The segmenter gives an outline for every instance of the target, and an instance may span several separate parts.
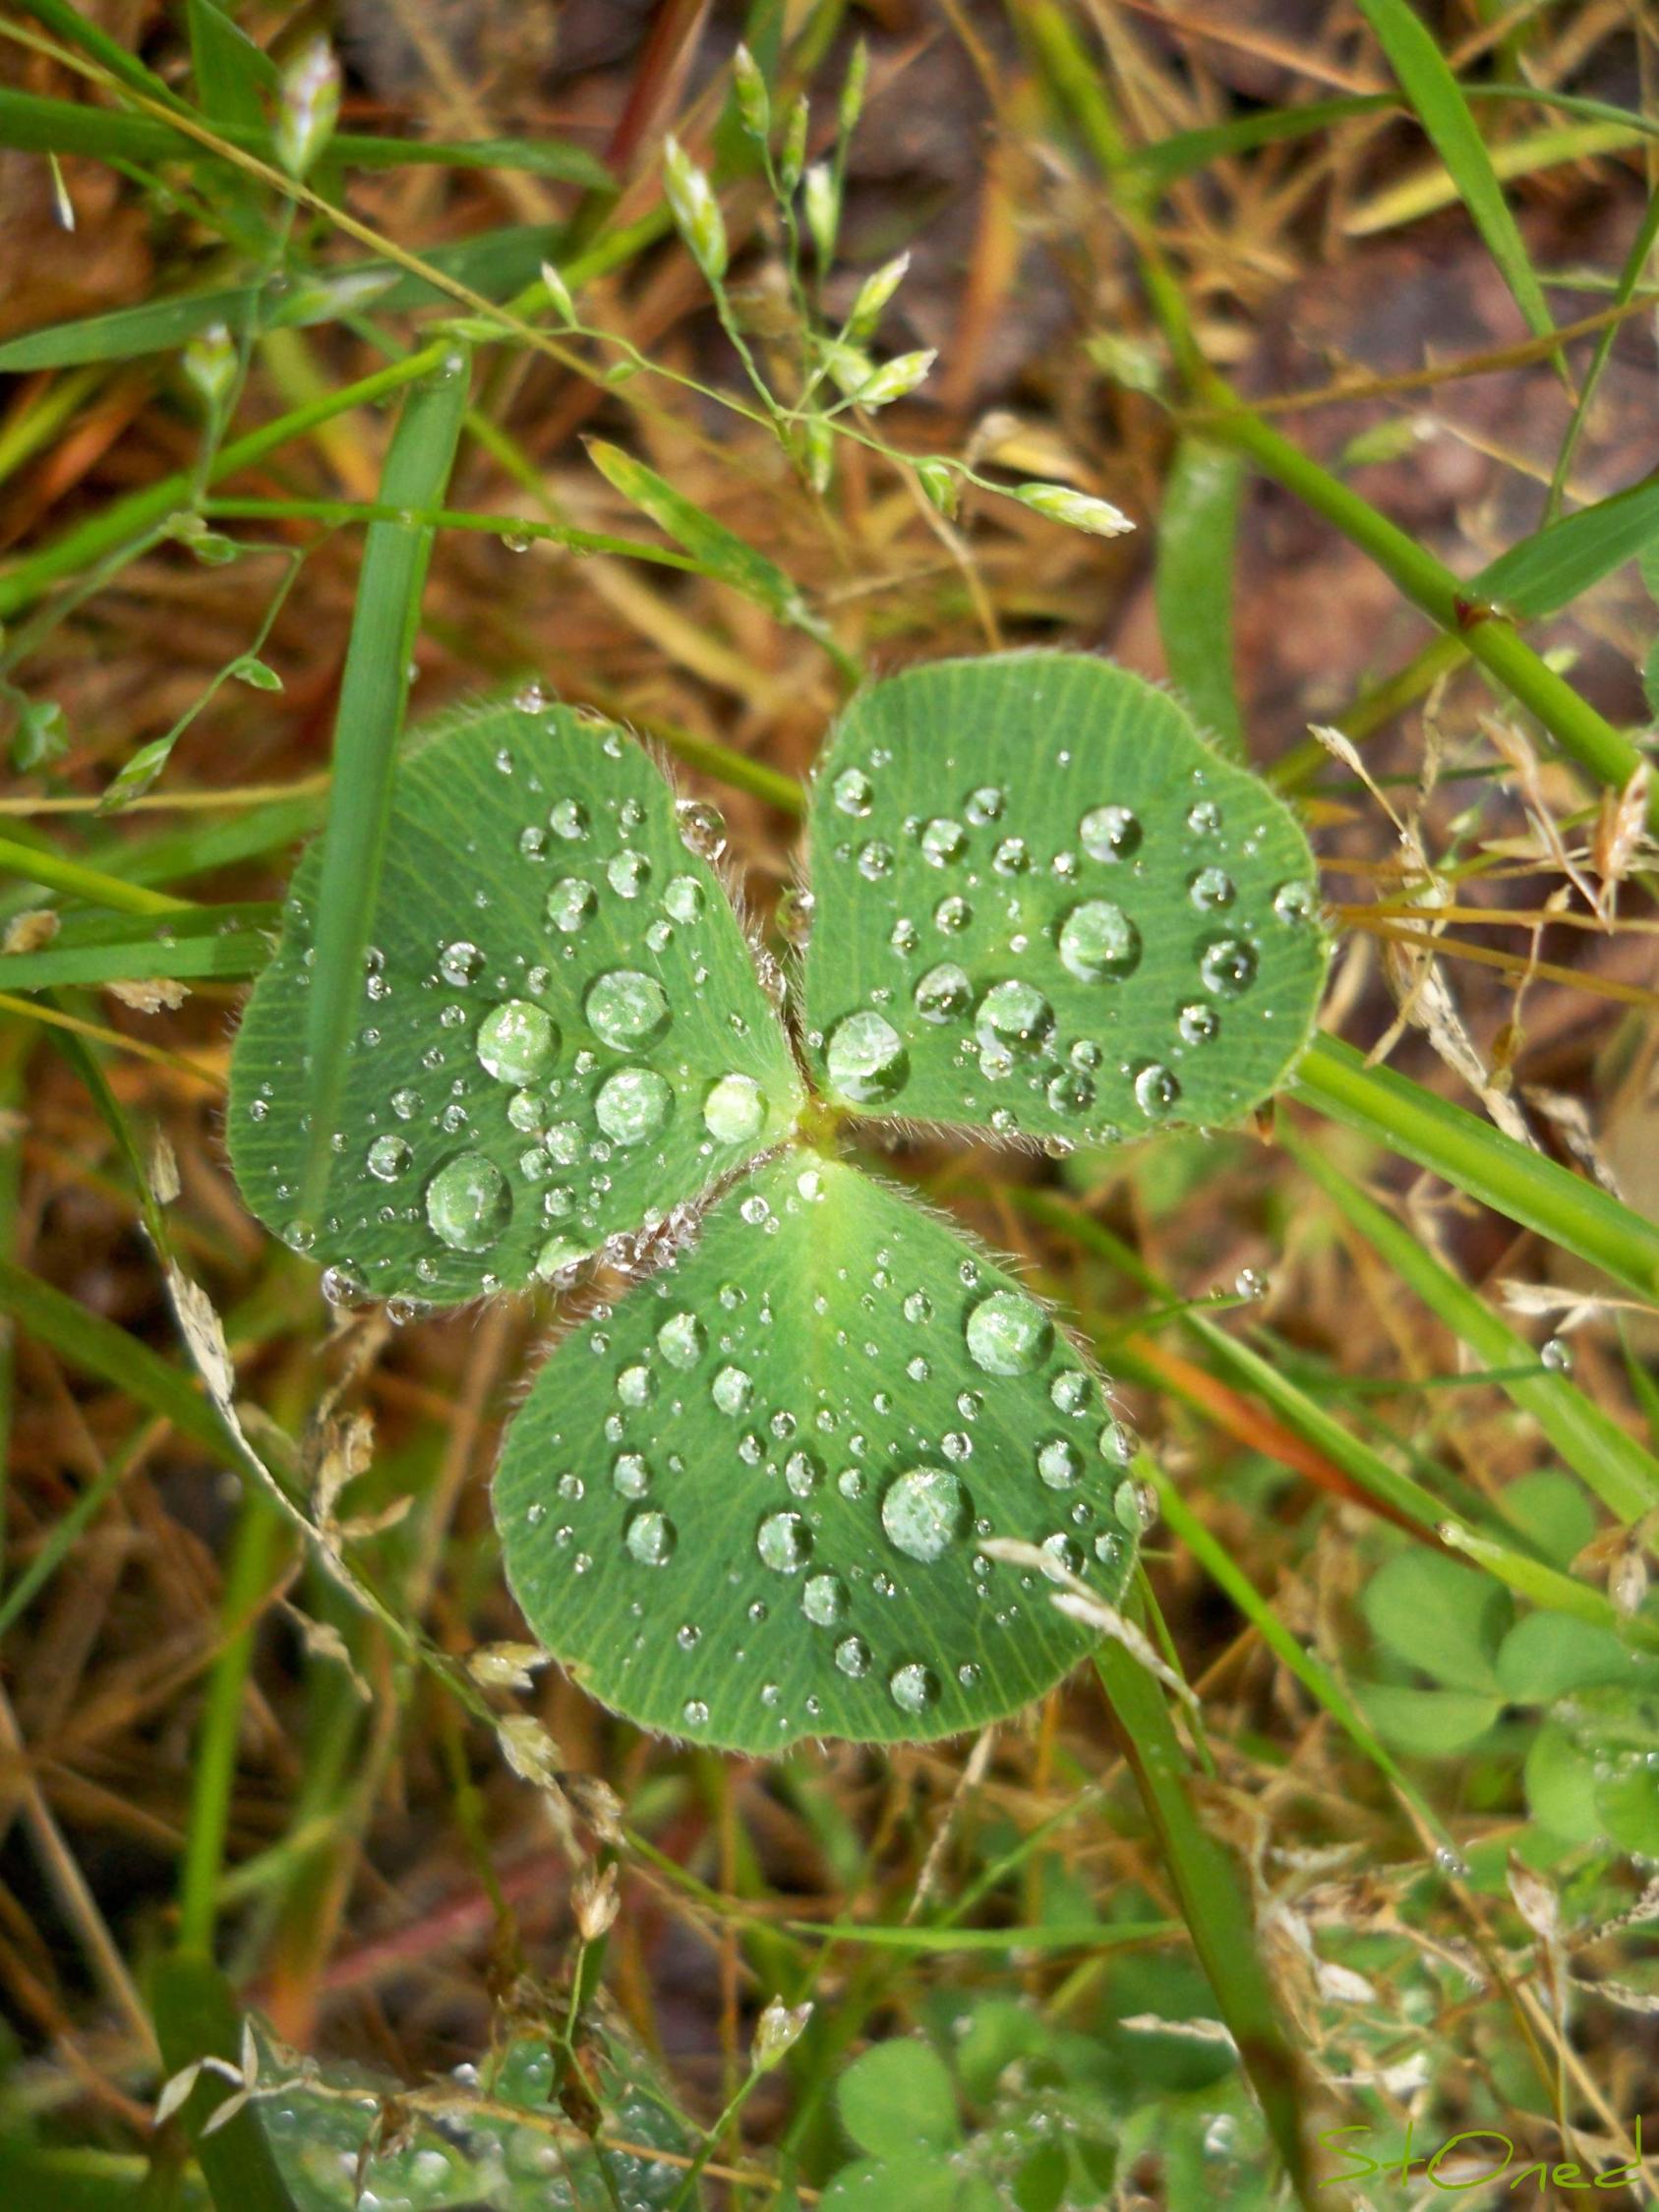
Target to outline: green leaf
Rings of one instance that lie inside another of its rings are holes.
[[[1522,1775],[1531,1815],[1552,1833],[1573,1842],[1588,1842],[1602,1833],[1602,1823],[1594,1801],[1595,1759],[1557,1724],[1547,1720],[1535,1733],[1527,1749]]]
[[[698,1242],[615,1309],[566,1337],[543,1368],[507,1438],[494,1492],[507,1574],[530,1628],[595,1697],[646,1727],[753,1753],[776,1753],[803,1735],[885,1741],[939,1737],[981,1726],[1044,1694],[1088,1649],[1092,1636],[1056,1609],[1043,1577],[984,1558],[976,1540],[992,1535],[1047,1544],[1115,1601],[1134,1551],[1114,1505],[1126,1446],[1096,1379],[1039,1305],[937,1218],[853,1166],[794,1148],[758,1169],[708,1213]]]
[[[1634,1679],[1633,1655],[1614,1631],[1564,1613],[1537,1611],[1527,1614],[1509,1631],[1496,1657],[1497,1679],[1508,1696],[1518,1703],[1549,1704],[1578,1688],[1627,1682]]]
[[[882,2157],[899,2158],[924,2149],[949,2150],[960,2138],[956,2094],[949,2071],[930,2044],[917,2037],[889,2039],[866,2050],[843,2072],[836,2084],[836,2100],[847,2134],[863,2150]]]
[[[1496,174],[1491,156],[1457,82],[1429,29],[1405,0],[1357,0],[1402,87],[1533,333],[1545,336],[1553,327],[1541,286]]]
[[[872,2212],[875,2205],[903,2207],[905,2212],[960,2212],[961,2182],[953,2167],[943,2157],[916,2154],[889,2159],[860,2158],[837,2171],[820,2200],[824,2212]]]
[[[1555,612],[1640,553],[1659,531],[1659,474],[1555,522],[1512,547],[1470,579],[1470,595],[1491,599],[1506,611],[1528,619]]]
[[[1604,1832],[1623,1849],[1649,1860],[1659,1856],[1659,1770],[1652,1765],[1649,1751],[1628,1751],[1617,1754],[1612,1772],[1595,1782],[1594,1799]]]
[[[295,2212],[295,2206],[255,2110],[247,2105],[216,2126],[210,2124],[232,2093],[232,2085],[215,2072],[203,2072],[182,2107],[182,2121],[219,2212]],[[235,2066],[242,2058],[241,2023],[233,1990],[220,1970],[207,1957],[182,1951],[162,1960],[154,1976],[153,2003],[159,2045],[170,2077],[208,2056]]]
[[[1452,1757],[1467,1749],[1487,1732],[1503,1708],[1500,1697],[1455,1690],[1428,1690],[1408,1686],[1356,1682],[1353,1689],[1361,1708],[1381,1735],[1400,1751],[1421,1757]]]
[[[1167,481],[1159,523],[1155,582],[1158,626],[1170,676],[1201,723],[1232,758],[1243,759],[1245,748],[1243,723],[1234,680],[1233,585],[1235,543],[1245,473],[1241,456],[1189,436],[1180,441]]]
[[[1307,1041],[1326,969],[1312,856],[1296,820],[1245,771],[1215,757],[1176,701],[1127,671],[1080,654],[1013,654],[923,666],[866,690],[842,717],[816,779],[809,829],[816,920],[804,977],[811,1059],[830,1098],[868,1111],[1066,1141],[1103,1143],[1178,1121],[1211,1126],[1236,1121],[1280,1082]]]
[[[247,1202],[271,1228],[374,1292],[446,1303],[561,1268],[610,1238],[648,1226],[785,1134],[800,1102],[788,1048],[717,875],[684,844],[672,790],[640,749],[613,727],[571,711],[496,705],[446,726],[396,768],[381,884],[367,919],[371,960],[353,977],[326,1191],[310,1235],[295,1223],[303,1156],[308,999],[324,957],[316,938],[321,853],[314,846],[296,875],[283,943],[252,997],[233,1058],[229,1119],[231,1160]]]
[[[1366,1584],[1361,1605],[1372,1631],[1389,1649],[1445,1687],[1489,1692],[1497,1688],[1494,1660],[1499,1642],[1511,1617],[1510,1595],[1485,1576],[1436,1552],[1413,1547],[1394,1553]]]

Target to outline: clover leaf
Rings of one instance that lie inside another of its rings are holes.
[[[319,856],[298,868],[277,954],[253,993],[233,1059],[229,1149],[244,1196],[270,1228],[332,1271],[325,1288],[438,1305],[545,1278],[563,1289],[602,1247],[649,1271],[614,1310],[595,1309],[555,1346],[509,1432],[494,1490],[507,1572],[530,1627],[599,1699],[648,1727],[758,1753],[812,1733],[885,1742],[979,1727],[1049,1689],[1088,1647],[1089,1632],[1051,1605],[1043,1574],[994,1557],[988,1539],[1020,1539],[1116,1601],[1132,1568],[1138,1520],[1125,1440],[1100,1378],[1030,1290],[899,1187],[841,1156],[842,1129],[894,1113],[1054,1139],[1103,1138],[1161,1120],[1232,1121],[1281,1080],[1308,1036],[1325,962],[1308,847],[1291,815],[1246,774],[1213,755],[1174,701],[1125,672],[1078,656],[1012,655],[917,670],[866,690],[847,712],[815,787],[809,838],[819,904],[802,984],[809,1097],[786,1028],[715,868],[719,819],[674,790],[623,731],[566,707],[490,704],[442,726],[400,764],[325,1203],[296,1218],[313,1073],[304,1059]]]

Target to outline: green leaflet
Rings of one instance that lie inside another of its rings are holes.
[[[379,1295],[450,1303],[562,1268],[613,1236],[645,1228],[778,1138],[794,1119],[800,1092],[788,1050],[731,907],[709,862],[683,844],[671,789],[640,749],[615,728],[567,710],[493,706],[464,717],[396,769],[384,869],[339,1093],[338,1131],[323,1203],[309,1229],[294,1218],[306,1139],[301,1107],[318,847],[301,863],[280,949],[252,996],[234,1056],[228,1122],[232,1161],[247,1203],[279,1235]]]
[[[842,718],[816,779],[810,833],[816,921],[804,978],[810,1049],[828,1096],[868,1110],[1043,1139],[1106,1143],[1175,1121],[1214,1127],[1237,1121],[1280,1082],[1308,1040],[1327,965],[1311,853],[1297,821],[1250,773],[1215,755],[1176,701],[1131,673],[1083,655],[1011,655],[920,667],[861,694]]]
[[[1115,1601],[1134,1557],[1133,1503],[1115,1504],[1128,1448],[1096,1378],[1037,1304],[942,1222],[853,1166],[793,1147],[754,1173],[708,1215],[699,1242],[619,1306],[566,1338],[542,1370],[506,1443],[494,1493],[508,1576],[530,1626],[595,1696],[653,1729],[759,1754],[816,1734],[877,1741],[933,1737],[980,1726],[1040,1695],[1086,1653],[1094,1636],[1055,1610],[1043,1576],[986,1559],[978,1540],[996,1536],[1044,1544]]]

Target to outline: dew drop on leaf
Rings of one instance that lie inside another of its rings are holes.
[[[567,876],[558,880],[549,891],[545,908],[548,923],[563,934],[573,935],[581,930],[596,909],[597,900],[593,887],[581,877]]]
[[[1160,1063],[1148,1063],[1137,1072],[1133,1083],[1135,1099],[1142,1112],[1150,1118],[1158,1118],[1172,1110],[1180,1096],[1180,1084],[1172,1071]]]
[[[412,1161],[411,1146],[402,1138],[390,1133],[376,1137],[368,1147],[366,1162],[370,1173],[382,1182],[394,1182],[407,1171]]]
[[[1258,963],[1255,950],[1244,940],[1232,937],[1222,937],[1206,942],[1200,949],[1199,965],[1201,978],[1207,989],[1221,997],[1235,998],[1243,994],[1255,979]]]
[[[739,1073],[732,1073],[717,1078],[705,1095],[702,1112],[705,1126],[713,1137],[720,1143],[740,1143],[755,1138],[764,1125],[767,1109],[767,1101],[759,1085],[753,1078]]]
[[[648,1461],[640,1454],[633,1451],[623,1451],[617,1455],[612,1466],[613,1486],[619,1495],[628,1499],[639,1499],[645,1495],[650,1485],[651,1472]]]
[[[972,1002],[972,983],[966,971],[955,962],[942,962],[928,969],[915,984],[913,999],[917,1014],[924,1020],[934,1023],[943,1023],[966,1017]]]
[[[601,1130],[619,1145],[629,1146],[649,1140],[667,1126],[674,1108],[674,1093],[666,1078],[652,1069],[631,1067],[618,1070],[604,1080],[595,1098],[595,1116]]]
[[[888,1688],[893,1701],[905,1712],[915,1715],[922,1714],[939,1696],[939,1686],[936,1676],[924,1665],[916,1661],[908,1661],[899,1665],[889,1677]]]
[[[586,809],[580,802],[572,798],[565,798],[555,803],[549,813],[549,825],[557,836],[568,843],[584,842],[588,835],[589,819]]]
[[[956,1475],[943,1467],[920,1465],[897,1476],[884,1493],[880,1507],[883,1530],[897,1548],[922,1563],[937,1561],[959,1540],[966,1526],[970,1509],[966,1491]]]
[[[474,1252],[488,1250],[499,1240],[511,1214],[511,1194],[504,1176],[489,1159],[473,1153],[450,1161],[434,1175],[426,1188],[425,1202],[428,1221],[439,1238],[453,1250]]]
[[[860,1636],[853,1635],[843,1639],[835,1645],[834,1658],[836,1666],[844,1674],[853,1679],[862,1678],[868,1672],[871,1662],[871,1655],[868,1646]]]
[[[677,1532],[673,1521],[659,1509],[646,1507],[631,1514],[624,1527],[624,1543],[631,1557],[641,1565],[660,1566],[670,1561],[676,1546]]]
[[[849,1603],[849,1595],[845,1583],[833,1573],[819,1572],[808,1577],[802,1589],[801,1609],[807,1620],[818,1626],[832,1626],[845,1618]]]
[[[921,853],[930,866],[944,867],[959,858],[967,844],[967,833],[961,824],[947,817],[936,817],[924,825],[919,841]]]
[[[1223,869],[1212,866],[1197,871],[1189,880],[1188,890],[1191,903],[1201,911],[1216,911],[1231,905],[1236,895],[1235,884]]]
[[[892,1098],[903,1088],[909,1073],[909,1058],[900,1034],[884,1017],[871,1009],[860,1009],[838,1021],[826,1039],[825,1064],[832,1086],[842,1095],[858,1103],[873,1103]]]
[[[1130,860],[1143,843],[1143,829],[1136,815],[1125,806],[1108,804],[1092,809],[1083,816],[1078,825],[1078,834],[1085,850],[1093,859],[1108,864]]]
[[[686,1371],[695,1367],[705,1347],[706,1335],[702,1324],[690,1310],[680,1310],[661,1322],[656,1334],[659,1349],[667,1364],[681,1371]]]
[[[1140,963],[1143,947],[1138,929],[1122,908],[1109,901],[1088,900],[1070,909],[1059,926],[1057,945],[1061,961],[1071,974],[1086,983],[1130,975]]]
[[[752,1394],[752,1378],[746,1370],[734,1365],[721,1367],[712,1379],[710,1394],[716,1408],[727,1415],[736,1416],[746,1408]]]
[[[1272,905],[1275,917],[1286,926],[1300,926],[1312,920],[1317,910],[1318,899],[1315,889],[1311,884],[1300,881],[1290,881],[1278,886],[1273,895]]]
[[[1182,1042],[1191,1045],[1199,1045],[1213,1041],[1219,1031],[1219,1018],[1213,1008],[1202,1002],[1193,1002],[1182,1006],[1177,1017],[1177,1030]]]
[[[592,1030],[605,1043],[620,1051],[659,1039],[672,1022],[669,1002],[660,982],[640,971],[622,968],[604,972],[587,988],[583,1012]]]
[[[970,822],[981,826],[999,819],[1006,802],[1004,791],[999,786],[987,785],[976,787],[969,795],[964,807]]]
[[[873,802],[873,787],[868,778],[858,770],[849,768],[837,776],[832,786],[832,799],[839,811],[855,818],[861,818],[869,813]]]
[[[589,1248],[569,1237],[556,1236],[545,1241],[537,1254],[534,1271],[537,1277],[545,1281],[552,1281],[573,1269],[588,1256]]]
[[[803,1516],[792,1510],[783,1510],[764,1515],[756,1531],[756,1550],[763,1564],[779,1574],[793,1575],[804,1567],[811,1555],[813,1544],[811,1532]]]
[[[607,879],[612,889],[621,899],[631,900],[637,898],[650,882],[651,868],[648,858],[637,850],[625,847],[612,856],[606,867]]]
[[[975,1028],[982,1046],[1021,1056],[1030,1056],[1039,1052],[1053,1032],[1054,1017],[1048,1001],[1032,985],[1016,978],[993,984],[984,994],[975,1012]]]
[[[1051,1489],[1062,1490],[1074,1487],[1081,1480],[1084,1469],[1083,1455],[1076,1445],[1066,1438],[1054,1437],[1046,1440],[1039,1446],[1037,1455],[1037,1468],[1040,1480]]]
[[[682,925],[689,925],[701,918],[705,901],[703,886],[694,876],[683,874],[671,879],[663,894],[664,909],[673,920]]]
[[[467,940],[457,940],[444,947],[441,952],[439,961],[440,972],[445,981],[463,987],[476,979],[484,967],[484,956],[477,945]]]
[[[964,1326],[968,1354],[983,1371],[1009,1377],[1030,1372],[1046,1357],[1053,1340],[1053,1325],[1040,1307],[1017,1291],[994,1291],[971,1310]]]
[[[545,1074],[557,1055],[561,1034],[545,1010],[528,1001],[513,998],[495,1008],[480,1024],[477,1039],[477,1055],[486,1072],[496,1078],[518,1086],[532,1082]]]

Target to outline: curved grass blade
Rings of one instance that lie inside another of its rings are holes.
[[[341,1095],[385,845],[396,745],[401,729],[422,591],[434,538],[432,530],[391,521],[369,525],[336,718],[334,766],[324,844],[315,927],[316,971],[307,1021],[307,1103],[313,1134],[296,1193],[296,1215],[303,1219],[318,1212],[328,1177],[330,1140]],[[407,396],[388,450],[381,487],[386,504],[419,508],[441,506],[469,395],[466,356],[458,352]]]
[[[1291,1088],[1308,1103],[1391,1150],[1426,1168],[1496,1210],[1602,1269],[1645,1299],[1659,1297],[1659,1229],[1594,1185],[1522,1146],[1472,1114],[1388,1069],[1369,1067],[1360,1053],[1327,1033],[1319,1035],[1300,1062]]]
[[[1553,325],[1540,284],[1493,165],[1492,157],[1454,76],[1425,25],[1404,0],[1355,0],[1360,12],[1370,25],[1414,110],[1534,335],[1549,335]]]
[[[1659,535],[1659,472],[1636,485],[1554,522],[1505,552],[1470,580],[1469,591],[1523,618],[1533,618],[1558,611],[1639,553]]]
[[[1190,436],[1181,438],[1166,482],[1157,539],[1155,590],[1158,625],[1169,674],[1201,725],[1232,759],[1245,758],[1245,737],[1234,673],[1233,582],[1236,537],[1245,474],[1239,455]]]

